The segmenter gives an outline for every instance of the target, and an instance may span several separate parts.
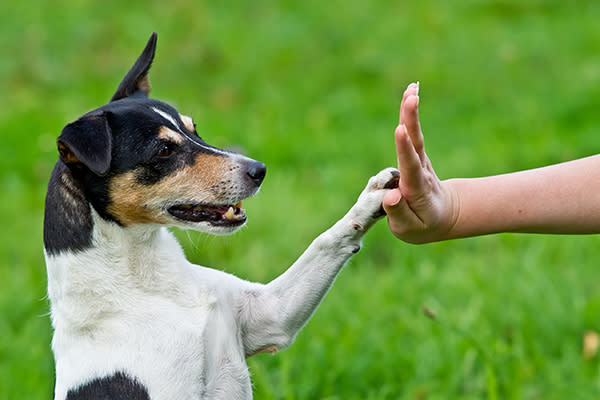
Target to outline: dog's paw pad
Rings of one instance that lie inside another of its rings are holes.
[[[399,171],[395,169],[388,170],[390,171],[391,177],[388,181],[384,186],[383,188],[386,189],[393,189],[398,187],[399,179],[400,179],[400,175]]]
[[[400,174],[398,170],[394,168],[388,168],[381,171],[376,175],[372,177],[369,181],[368,188],[372,190],[388,189],[392,189],[398,187],[398,183],[400,178]]]

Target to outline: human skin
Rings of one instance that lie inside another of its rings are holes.
[[[395,131],[395,140],[400,178],[398,188],[387,193],[382,204],[387,215],[389,228],[396,237],[410,243],[423,243],[504,232],[572,234],[600,233],[600,155],[593,156],[531,170],[478,178],[439,180],[425,151],[424,140],[418,115],[419,95],[419,83],[411,83],[404,93],[400,111],[400,122]]]

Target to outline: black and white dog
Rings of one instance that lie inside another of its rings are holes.
[[[44,242],[54,335],[52,344],[56,363],[55,399],[251,399],[252,391],[245,358],[260,352],[275,352],[290,345],[316,308],[346,261],[359,250],[362,236],[382,214],[380,205],[386,189],[398,184],[398,171],[387,168],[371,179],[351,210],[331,228],[319,236],[287,271],[269,284],[250,283],[222,272],[188,263],[179,244],[165,226],[175,226],[219,235],[235,232],[247,221],[240,202],[257,193],[266,172],[265,164],[209,145],[198,136],[193,121],[165,103],[147,97],[149,90],[148,71],[154,56],[157,34],[153,34],[140,57],[128,72],[109,103],[86,114],[64,128],[57,142],[60,155],[48,185],[44,227]]]

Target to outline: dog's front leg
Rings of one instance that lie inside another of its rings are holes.
[[[243,293],[240,310],[240,320],[245,351],[247,356],[262,352],[275,352],[290,345],[298,332],[308,320],[325,295],[343,266],[360,248],[362,237],[367,231],[383,214],[381,207],[382,200],[386,191],[397,186],[399,175],[397,170],[389,168],[372,177],[355,204],[344,217],[333,226],[316,238],[302,255],[285,273],[266,285],[257,285]]]

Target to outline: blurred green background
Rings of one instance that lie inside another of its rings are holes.
[[[57,157],[54,141],[65,124],[107,101],[153,31],[159,34],[157,54],[151,74],[154,95],[195,118],[201,136],[214,146],[238,148],[269,166],[261,194],[245,203],[250,218],[247,228],[232,237],[217,238],[178,231],[190,260],[264,283],[283,272],[314,238],[347,211],[371,174],[395,163],[393,136],[401,94],[410,81],[421,81],[421,116],[428,152],[440,178],[479,176],[536,167],[600,152],[600,2],[547,0],[299,1],[52,1],[35,0],[0,2],[0,338],[0,399],[50,399],[54,380],[42,239],[43,204],[48,176]],[[582,338],[586,330],[600,330],[600,239],[596,236],[499,235],[419,246],[406,245],[394,239],[383,221],[366,237],[364,248],[347,266],[320,308],[291,348],[275,356],[261,355],[249,359],[256,399],[600,399],[600,366],[598,357],[582,357]],[[434,321],[422,313],[423,306],[437,313]]]

